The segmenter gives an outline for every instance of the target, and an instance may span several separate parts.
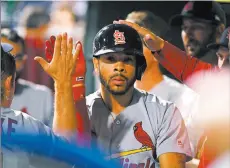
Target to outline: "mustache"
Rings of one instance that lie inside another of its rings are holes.
[[[127,77],[120,73],[119,74],[115,74],[110,77],[110,81],[112,78],[118,77],[121,77],[125,79],[127,82],[128,78]]]

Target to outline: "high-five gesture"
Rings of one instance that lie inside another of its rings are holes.
[[[76,63],[76,67],[74,71],[73,72],[72,79],[72,83],[74,100],[77,101],[80,99],[84,98],[85,94],[85,81],[86,67],[86,63],[83,51],[82,45],[81,45],[77,62]],[[49,62],[52,61],[53,57],[55,43],[56,39],[55,36],[51,36],[49,40],[46,41],[46,47],[45,52],[46,54],[46,58]],[[81,44],[79,41],[75,44]]]
[[[53,58],[50,63],[46,61],[41,57],[35,57],[35,60],[41,65],[45,72],[49,74],[54,80],[56,82],[60,83],[64,83],[67,81],[71,80],[73,72],[74,72],[77,60],[79,56],[81,45],[77,44],[75,53],[73,54],[72,55],[73,47],[73,39],[71,38],[67,39],[67,33],[62,34],[64,35],[58,35],[55,41],[54,47]]]
[[[49,63],[41,57],[35,57],[35,60],[41,65],[45,72],[51,76],[55,82],[55,109],[53,125],[53,130],[59,134],[69,138],[71,141],[76,138],[77,127],[78,121],[76,117],[76,109],[74,104],[73,93],[72,83],[72,79],[77,62],[78,61],[81,48],[81,44],[77,44],[75,51],[73,55],[73,39],[67,37],[67,33],[63,33],[65,34],[59,35],[53,39],[52,44],[53,48],[50,48],[50,58],[51,62]],[[76,142],[76,140],[73,141]],[[47,57],[47,52],[46,55]]]
[[[86,107],[85,104],[85,81],[86,67],[86,63],[83,51],[82,45],[79,41],[75,44],[77,45],[77,49],[78,59],[74,62],[76,62],[76,66],[72,74],[72,79],[70,83],[70,88],[72,85],[72,93],[74,100],[75,104],[76,112],[75,111],[77,122],[77,127],[78,133],[84,133],[88,132],[90,136],[90,127],[89,120]],[[57,40],[55,36],[51,36],[46,42],[45,55],[46,53],[46,58],[52,65],[52,61],[54,61],[54,52],[56,41]],[[86,140],[84,137],[84,141]]]

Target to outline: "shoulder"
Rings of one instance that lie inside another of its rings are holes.
[[[51,89],[44,85],[36,84],[30,81],[24,80],[25,79],[20,79],[19,78],[18,83],[28,90],[38,93],[43,94],[50,94],[52,93]]]
[[[100,90],[99,90],[95,91],[95,92],[90,94],[87,96],[86,97],[86,105],[89,106],[90,106],[94,103],[96,99],[102,99],[100,95]]]
[[[17,125],[17,131],[22,132],[20,131],[32,133],[36,134],[41,132],[43,130],[48,128],[40,121],[27,114],[20,111],[15,110],[11,109],[6,109],[2,112],[1,117],[3,118],[7,118],[12,121]]]
[[[165,108],[171,104],[173,104],[172,102],[165,100],[158,96],[152,93],[147,92],[142,90],[138,90],[139,94],[144,98],[145,105],[146,104],[154,105],[160,107]]]
[[[142,91],[142,95],[144,98],[144,103],[147,111],[150,116],[152,116],[153,119],[158,121],[160,123],[164,120],[168,118],[172,118],[169,116],[173,116],[175,113],[179,113],[179,111],[177,109],[176,105],[172,102],[165,100],[160,97],[156,96],[157,95],[152,94]]]

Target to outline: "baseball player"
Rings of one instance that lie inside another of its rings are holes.
[[[150,31],[133,23],[124,20],[120,20],[118,21],[114,21],[114,23],[126,24],[137,30],[140,35],[144,38],[145,43],[152,52],[157,60],[168,70],[179,80],[183,82],[186,82],[189,78],[190,77],[197,72],[201,72],[205,70],[217,70],[220,68],[218,67],[213,65],[202,61],[196,58],[197,57],[192,57],[188,55],[184,52],[179,49],[156,35]],[[230,31],[227,29],[223,35]],[[226,34],[226,38],[228,37]],[[188,84],[189,86],[189,83],[185,83]],[[219,59],[218,62],[220,61]]]
[[[72,53],[73,45],[72,37],[67,42],[67,33],[62,35],[58,35],[55,43],[54,52],[54,59],[48,64],[43,58],[39,57],[35,57],[35,60],[40,63],[44,70],[54,79],[55,85],[55,109],[53,127],[53,131],[48,127],[41,122],[22,112],[13,110],[10,107],[12,100],[14,96],[15,76],[16,69],[14,57],[9,53],[12,49],[8,45],[2,44],[1,51],[1,132],[9,137],[9,138],[14,135],[18,133],[30,134],[36,136],[44,134],[51,137],[55,140],[54,132],[57,136],[62,136],[66,139],[71,142],[76,141],[76,122],[74,102],[73,100],[71,82],[71,77],[76,64],[76,63],[81,47],[79,43],[76,47],[74,57]],[[4,168],[24,168],[29,167],[29,156],[23,152],[19,152],[15,149],[8,150],[8,148],[4,148],[3,153],[3,164]],[[64,63],[68,62],[68,64]]]
[[[186,129],[180,113],[173,103],[162,100],[154,95],[139,91],[134,88],[134,82],[140,79],[146,67],[146,62],[144,57],[141,39],[136,31],[129,26],[118,24],[111,24],[101,29],[97,34],[93,43],[93,62],[95,70],[100,78],[100,89],[94,93],[86,96],[86,103],[91,123],[91,129],[92,135],[95,139],[100,149],[102,149],[107,156],[107,159],[119,159],[122,167],[167,167],[185,167],[185,162],[190,159],[191,153],[189,141]]]
[[[182,81],[186,81],[189,77],[197,72],[206,73],[206,71],[213,72],[221,70],[225,73],[223,66],[224,65],[222,57],[218,57],[218,63],[219,67],[213,66],[214,65],[199,60],[194,57],[191,57],[187,55],[183,52],[174,46],[169,43],[158,37],[148,30],[135,24],[126,21],[120,20],[120,21],[116,21],[113,23],[119,23],[126,24],[132,27],[138,31],[144,39],[147,45],[152,51],[154,55],[159,61],[161,63],[172,73],[179,79]],[[213,160],[217,157],[217,153],[216,152],[212,153],[213,150],[210,147],[212,143],[208,143],[208,141],[206,141],[207,146],[209,146],[208,149],[204,149],[204,151],[201,157],[201,161],[199,165],[200,168],[203,167],[207,167],[211,162]],[[219,47],[223,46],[222,47],[230,46],[230,42],[229,40],[230,36],[229,29],[228,27],[223,34],[220,43],[215,44]],[[228,61],[229,57],[229,55],[224,56],[224,61]],[[230,51],[228,47],[229,53],[230,55]],[[205,133],[209,132],[210,134],[209,130]],[[208,46],[212,47],[213,45]],[[219,49],[218,53],[219,51],[220,53],[220,48]]]
[[[161,70],[159,68],[159,63],[154,57],[149,49],[143,44],[144,57],[145,56],[147,66],[141,81],[135,81],[135,87],[156,95],[159,96],[165,100],[175,103],[181,113],[184,120],[185,120],[185,124],[190,114],[193,109],[193,104],[197,97],[194,91],[186,86],[162,74]],[[150,30],[160,37],[166,37],[169,28],[167,24],[164,20],[159,17],[148,11],[135,11],[127,15],[126,21],[133,22]]]
[[[11,105],[11,108],[24,112],[39,120],[48,126],[52,127],[53,113],[53,94],[51,90],[47,87],[43,85],[39,85],[32,82],[27,81],[21,78],[21,74],[27,59],[27,55],[25,53],[25,45],[24,40],[20,37],[16,31],[11,29],[6,28],[1,30],[1,42],[10,44],[14,47],[13,48],[11,52],[15,56],[16,66],[16,72],[15,91],[14,98]]]

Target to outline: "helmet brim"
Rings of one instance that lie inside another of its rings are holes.
[[[144,57],[143,53],[140,52],[136,50],[132,50],[123,48],[115,47],[117,48],[106,49],[102,49],[95,53],[94,54],[93,56],[96,57],[106,54],[111,53],[115,53],[122,52],[135,55],[142,56]]]

